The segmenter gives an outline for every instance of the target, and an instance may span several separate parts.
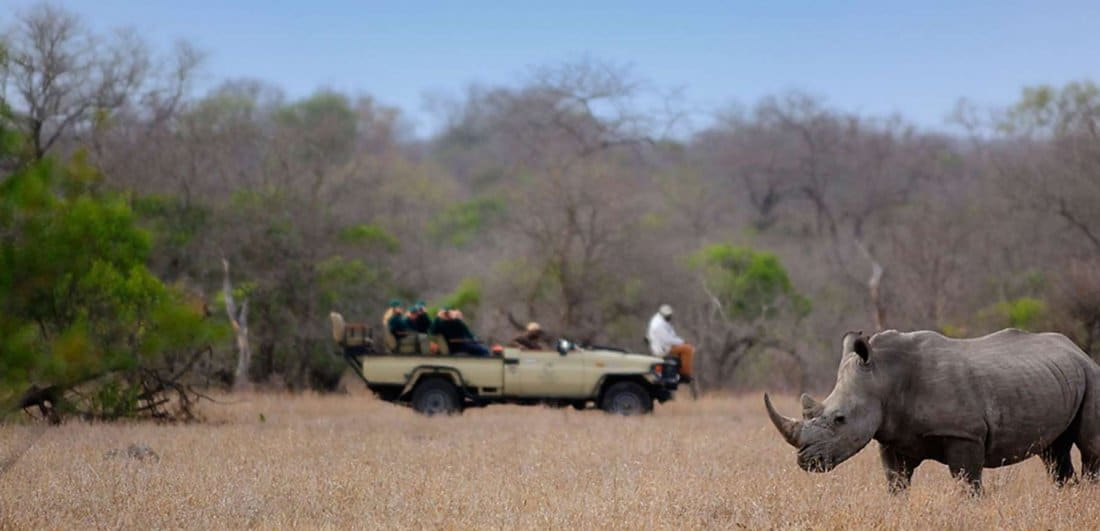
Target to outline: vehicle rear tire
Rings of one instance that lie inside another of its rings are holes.
[[[604,393],[600,405],[601,409],[608,413],[629,416],[650,413],[653,408],[653,398],[642,386],[635,382],[625,381],[612,384]]]
[[[461,399],[457,388],[449,381],[439,378],[432,378],[418,384],[412,395],[412,406],[415,411],[428,416],[441,415],[449,415],[461,412]]]

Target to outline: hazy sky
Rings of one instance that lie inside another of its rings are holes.
[[[1100,2],[884,2],[775,1],[741,2],[556,1],[552,2],[409,1],[389,2],[318,0],[70,0],[57,3],[84,15],[94,29],[133,26],[160,47],[184,37],[208,53],[205,87],[227,77],[260,78],[280,86],[293,98],[323,87],[368,94],[407,111],[420,134],[430,133],[438,122],[424,107],[425,94],[459,95],[468,83],[515,84],[531,66],[585,56],[632,65],[635,73],[662,88],[683,87],[687,105],[705,112],[738,103],[749,106],[763,96],[796,88],[823,96],[834,106],[863,113],[900,113],[926,127],[940,127],[960,96],[988,105],[1012,102],[1023,85],[1100,78]],[[11,13],[32,4],[24,0],[0,0],[4,25],[11,21]]]

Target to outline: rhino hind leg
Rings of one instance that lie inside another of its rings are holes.
[[[1082,463],[1082,474],[1084,479],[1093,482],[1100,482],[1100,434],[1088,433],[1083,429],[1078,435],[1075,443],[1081,453]]]
[[[1094,453],[1090,454],[1082,451],[1082,471],[1084,478],[1092,482],[1100,482],[1100,455]]]
[[[1048,448],[1046,448],[1039,454],[1045,465],[1050,476],[1057,486],[1062,486],[1074,476],[1074,469],[1071,458],[1071,449],[1074,442],[1075,435],[1072,431],[1068,431],[1056,439]]]
[[[1082,474],[1085,479],[1094,482],[1100,482],[1100,395],[1097,390],[1100,385],[1100,371],[1093,371],[1078,417],[1075,422],[1077,426],[1074,443],[1082,455]]]

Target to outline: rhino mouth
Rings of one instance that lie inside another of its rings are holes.
[[[808,472],[822,473],[830,471],[838,465],[836,461],[827,457],[817,454],[805,451],[800,449],[797,460],[799,467]]]
[[[797,455],[798,465],[804,470],[810,472],[826,472],[830,471],[856,454],[866,443],[850,446],[840,446],[833,444],[819,442],[809,444],[800,448]]]
[[[810,472],[821,473],[830,471],[843,461],[849,456],[837,456],[833,450],[836,450],[830,445],[818,442],[809,444],[801,447],[798,451],[797,458],[798,465],[804,470]]]

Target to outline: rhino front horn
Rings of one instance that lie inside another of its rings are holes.
[[[767,393],[764,393],[764,399],[765,405],[770,419],[777,429],[788,443],[796,448],[800,448],[800,439],[802,422],[798,420],[784,416],[778,413],[773,406]]]

